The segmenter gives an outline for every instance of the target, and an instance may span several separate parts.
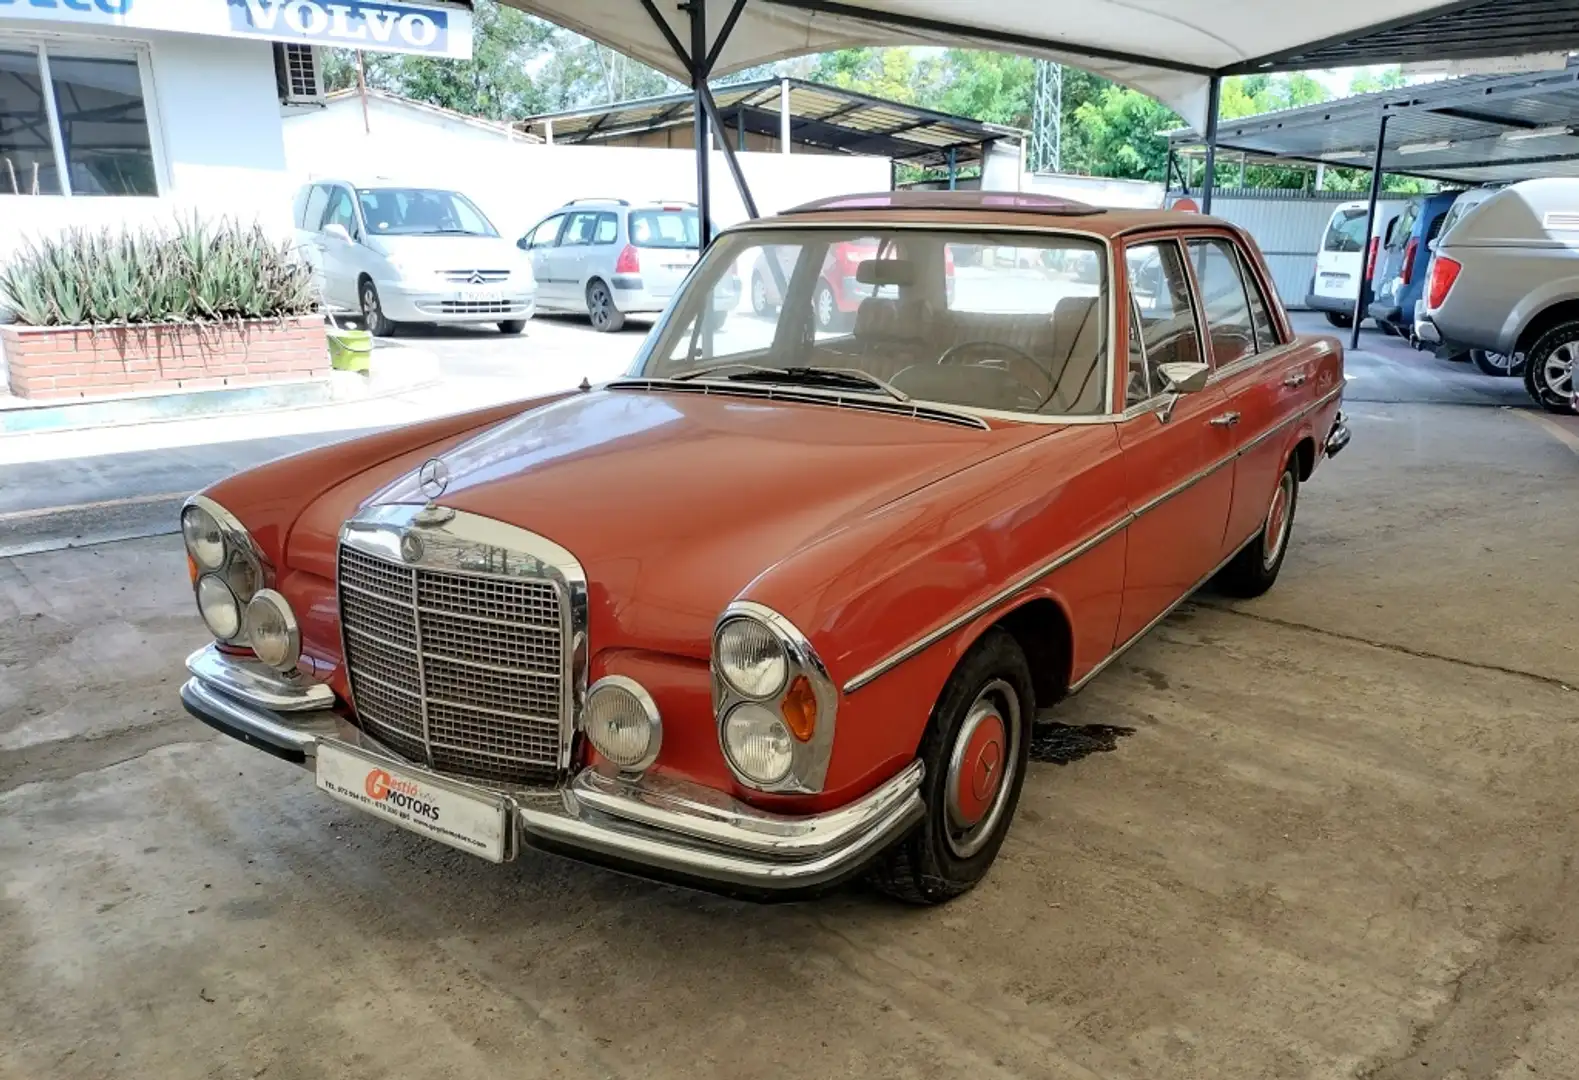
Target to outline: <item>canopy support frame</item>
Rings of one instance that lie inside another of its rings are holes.
[[[1370,258],[1373,242],[1377,247],[1378,260],[1380,256],[1380,237],[1373,237],[1383,178],[1382,168],[1387,127],[1390,114],[1384,110],[1380,115],[1376,148],[1374,156],[1364,236],[1361,252],[1359,282],[1350,338],[1350,349],[1358,349],[1362,321],[1365,316],[1370,283],[1370,274],[1373,267]]]
[[[1208,215],[1212,212],[1215,181],[1215,170],[1218,135],[1221,89],[1221,77],[1214,75],[1209,82],[1205,164],[1201,207],[1202,213]]]

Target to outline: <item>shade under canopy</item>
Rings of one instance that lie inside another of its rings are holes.
[[[905,0],[747,0],[711,71],[718,75],[787,58],[851,47],[908,45],[982,47],[1047,58],[1077,66],[1152,95],[1172,107],[1196,130],[1205,130],[1209,79],[1214,74],[1397,61],[1422,55],[1445,59],[1579,48],[1579,0],[1327,0],[1318,4],[1281,0]],[[597,41],[686,82],[691,75],[639,0],[502,0]],[[689,17],[671,0],[653,6],[680,42],[690,42]],[[706,4],[707,40],[713,42],[733,6],[732,0],[695,0]]]

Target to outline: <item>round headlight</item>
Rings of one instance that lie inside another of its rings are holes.
[[[587,695],[582,724],[589,740],[600,755],[623,770],[634,771],[644,769],[656,759],[661,741],[661,722],[657,708],[649,694],[635,681],[619,676],[610,676],[594,684]]]
[[[223,564],[225,559],[225,542],[221,527],[212,514],[198,506],[193,505],[185,507],[181,516],[182,533],[188,552],[201,569],[208,571],[218,570]]]
[[[231,558],[222,576],[240,604],[247,605],[261,586],[259,569],[249,554],[237,552]]]
[[[217,576],[205,575],[200,579],[197,589],[197,597],[200,613],[205,623],[216,638],[226,641],[234,639],[240,630],[242,612],[234,595],[226,584]]]
[[[789,773],[793,758],[793,738],[782,718],[764,706],[756,704],[743,704],[730,711],[725,718],[723,728],[723,745],[732,765],[744,777],[756,784],[767,785],[778,783]]]
[[[266,589],[257,593],[247,606],[245,621],[248,641],[259,659],[267,665],[283,672],[295,670],[300,654],[300,637],[297,623],[289,604],[280,593]]]
[[[782,641],[767,626],[753,618],[734,618],[725,622],[717,633],[715,651],[720,674],[733,690],[742,696],[755,699],[769,698],[782,690],[787,680],[789,664]]]

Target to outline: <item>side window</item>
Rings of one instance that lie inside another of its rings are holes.
[[[1151,395],[1141,321],[1133,297],[1129,305],[1128,354],[1128,369],[1125,408],[1150,400]]]
[[[560,245],[564,247],[590,244],[592,240],[599,215],[595,212],[583,212],[572,214]]]
[[[1241,248],[1238,252],[1238,261],[1242,270],[1256,336],[1257,351],[1263,351],[1281,346],[1282,342],[1279,332],[1272,318],[1269,305],[1260,283],[1252,268],[1252,262]]]
[[[529,246],[535,248],[551,246],[555,243],[564,220],[564,215],[554,215],[541,223],[530,233]]]
[[[324,227],[336,224],[342,225],[354,240],[358,234],[354,204],[348,189],[336,186],[331,189],[328,209],[324,221]]]
[[[1157,369],[1167,363],[1202,363],[1202,353],[1187,273],[1179,245],[1172,240],[1134,245],[1126,249],[1130,293],[1144,348],[1148,386],[1165,385]]]
[[[1215,366],[1220,369],[1257,351],[1255,332],[1244,283],[1234,245],[1226,239],[1189,241],[1191,257],[1199,287]]]
[[[305,204],[302,228],[314,232],[319,231],[322,227],[329,200],[329,189],[321,185],[314,185],[309,192]]]
[[[618,224],[615,215],[611,213],[605,213],[598,217],[593,243],[599,245],[613,244],[616,240],[618,233]]]

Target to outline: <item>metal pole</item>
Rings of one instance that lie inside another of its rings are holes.
[[[1172,193],[1176,156],[1174,148],[1170,146],[1165,163],[1165,180],[1164,203]]]
[[[699,218],[698,241],[699,250],[706,250],[711,240],[710,197],[710,149],[709,124],[706,97],[706,72],[703,60],[709,53],[706,30],[705,14],[706,0],[687,0],[683,7],[690,17],[691,39],[690,47],[692,86],[695,95],[694,112],[694,137],[696,152],[697,205]]]
[[[747,149],[746,111],[744,105],[738,107],[736,119],[737,123],[738,151],[744,153]]]
[[[780,130],[781,152],[786,155],[791,154],[791,125],[790,80],[786,78],[781,81],[780,88]]]
[[[726,160],[748,215],[752,220],[759,217],[758,209],[747,183],[735,152],[726,137],[721,137],[720,144]],[[704,82],[699,91],[699,98],[705,107],[706,115],[720,132],[724,131],[717,107],[709,89]]]
[[[1365,315],[1369,286],[1369,259],[1382,181],[1382,165],[1389,114],[1384,111],[1380,118],[1376,148],[1374,157],[1364,238],[1360,255],[1361,270],[1350,340],[1351,349],[1358,349],[1362,321]]]
[[[1202,212],[1209,215],[1212,211],[1218,129],[1218,115],[1220,108],[1221,76],[1212,76],[1209,83],[1207,129],[1206,134],[1205,173],[1203,181]]]
[[[949,147],[947,151],[948,183],[948,189],[952,191],[957,189],[957,156],[955,147]]]

